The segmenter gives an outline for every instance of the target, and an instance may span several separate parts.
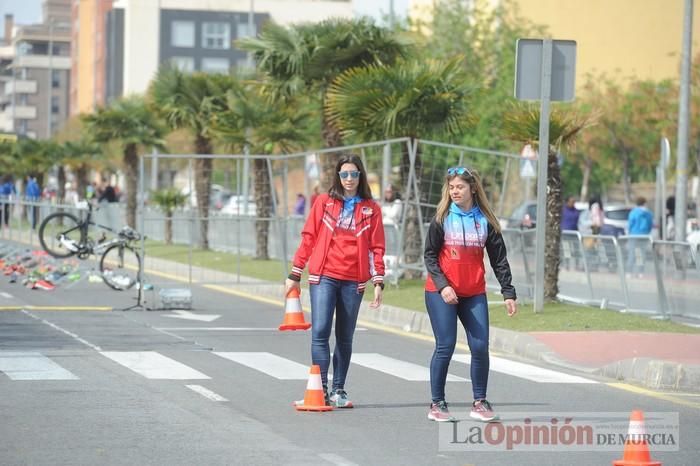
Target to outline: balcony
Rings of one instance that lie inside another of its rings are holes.
[[[34,80],[15,80],[13,81],[9,81],[5,83],[5,94],[9,95],[17,93],[18,94],[22,93],[25,94],[33,94],[37,93],[37,82]]]
[[[16,57],[16,58],[12,66],[16,68],[26,67],[27,68],[49,68],[49,64],[52,69],[63,69],[67,70],[71,68],[71,60],[70,56],[60,56],[56,55],[49,57],[49,55],[25,55]]]
[[[37,110],[35,106],[12,106],[10,105],[5,108],[5,114],[6,118],[15,119],[37,119]]]

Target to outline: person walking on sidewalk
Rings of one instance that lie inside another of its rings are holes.
[[[361,158],[355,155],[343,155],[335,166],[337,174],[328,193],[320,194],[313,204],[301,235],[301,242],[294,256],[292,270],[285,283],[285,293],[299,286],[303,269],[309,262],[309,273],[312,331],[311,355],[313,363],[320,365],[322,382],[329,404],[339,408],[349,408],[353,406],[345,390],[345,382],[351,359],[353,337],[366,282],[371,279],[374,289],[374,298],[369,307],[376,308],[382,303],[385,243],[381,209],[373,200]],[[333,354],[333,378],[332,391],[328,392],[327,375],[330,363],[330,349],[329,342],[334,312],[336,321],[335,328],[336,345]]]
[[[644,270],[646,252],[650,249],[651,232],[653,225],[653,215],[650,210],[646,207],[646,199],[641,196],[636,199],[636,206],[628,213],[628,224],[627,257],[627,273],[631,275],[636,272],[638,277],[641,277]]]
[[[473,395],[470,418],[486,422],[498,419],[486,397],[489,368],[489,321],[485,282],[484,248],[488,254],[491,265],[500,284],[508,316],[513,316],[517,311],[516,292],[511,283],[512,276],[499,223],[488,202],[478,173],[465,167],[448,168],[435,217],[431,220],[427,234],[424,255],[428,275],[425,287],[425,300],[436,343],[430,366],[431,404],[427,418],[436,421],[456,421],[449,412],[445,397],[445,387],[449,364],[455,349],[458,318],[466,332],[471,355],[470,365]]]

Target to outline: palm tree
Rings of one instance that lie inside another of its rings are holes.
[[[356,19],[331,19],[312,24],[301,24],[287,28],[271,23],[264,28],[259,38],[248,38],[238,41],[239,47],[253,53],[259,70],[263,72],[278,95],[295,95],[302,93],[319,96],[322,109],[325,105],[328,88],[337,76],[348,69],[372,64],[389,65],[407,54],[409,42],[395,32],[375,25],[369,18]],[[339,129],[321,112],[321,136],[325,147],[338,147],[343,144]],[[335,161],[330,157],[323,157],[322,162],[322,183],[328,186],[335,175],[334,171]]]
[[[326,110],[327,117],[341,132],[344,137],[359,139],[380,139],[406,136],[415,139],[428,136],[451,137],[460,135],[466,129],[469,115],[468,100],[473,91],[465,79],[460,64],[461,56],[445,62],[431,61],[401,61],[392,66],[372,65],[350,69],[340,74],[332,84],[328,92]],[[414,204],[409,204],[405,236],[405,261],[409,264],[419,262],[422,250],[418,213]],[[410,160],[408,149],[404,148],[401,167],[401,180],[404,189],[408,190],[408,175],[410,171]],[[418,187],[418,200],[424,202],[427,198],[420,188],[422,173],[421,154],[417,153],[414,166]]]
[[[560,147],[572,147],[579,132],[591,124],[587,117],[577,115],[562,108],[553,108],[550,116],[549,133],[550,142],[548,154],[547,198],[545,232],[546,239],[545,248],[545,264],[544,291],[545,299],[552,301],[557,300],[560,258],[561,236],[560,228],[562,208],[562,198],[560,168],[557,157]],[[508,139],[524,144],[530,144],[534,147],[538,147],[540,111],[538,107],[526,105],[517,105],[507,114],[504,124],[504,134]]]
[[[107,143],[111,141],[118,141],[123,148],[123,166],[125,173],[127,196],[127,226],[136,227],[136,214],[138,171],[138,146],[163,148],[163,140],[164,130],[153,113],[149,109],[143,97],[137,96],[131,96],[113,102],[110,106],[98,108],[95,113],[81,116],[86,132],[94,143]]]
[[[80,197],[85,197],[87,185],[89,184],[88,173],[91,168],[91,163],[95,157],[101,154],[100,146],[86,139],[82,139],[75,141],[68,141],[64,143],[65,163],[75,172],[76,182],[76,188],[77,192]]]
[[[234,85],[233,78],[227,75],[183,72],[173,67],[167,66],[160,69],[149,90],[149,95],[153,110],[163,116],[170,128],[190,130],[194,137],[195,152],[202,155],[213,154],[211,124],[216,114],[225,110],[225,92]],[[197,205],[201,217],[200,226],[200,248],[209,249],[208,234],[208,220],[213,160],[209,158],[196,158],[195,163],[195,185]]]
[[[226,104],[227,110],[214,116],[213,130],[219,140],[227,146],[239,151],[247,145],[254,154],[262,154],[285,153],[301,147],[308,139],[305,129],[308,125],[309,113],[302,110],[293,100],[285,99],[272,100],[266,93],[267,88],[257,83],[251,82],[247,84],[240,83],[226,93]],[[257,217],[256,224],[256,259],[269,260],[268,241],[270,223],[268,219],[272,217],[271,204],[271,182],[266,159],[257,158],[253,160],[254,190]]]
[[[181,207],[185,204],[187,196],[181,193],[176,188],[169,188],[156,191],[152,193],[152,201],[165,213],[165,243],[168,245],[172,244],[172,238],[173,234],[172,227],[172,219],[173,213],[177,208]]]

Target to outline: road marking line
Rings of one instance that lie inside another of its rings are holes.
[[[357,464],[350,461],[343,457],[336,454],[330,453],[319,453],[318,455],[320,458],[330,462],[338,466],[358,466]]]
[[[44,306],[22,305],[17,305],[13,306],[0,306],[0,311],[21,311],[25,310],[36,311],[107,311],[112,311],[113,307],[101,306]]]
[[[61,327],[35,315],[28,311],[23,309],[21,312],[36,320],[37,320],[67,335],[79,342],[97,351],[101,351],[101,348],[99,346],[95,345],[80,337],[76,334],[65,329]]]
[[[280,380],[307,380],[309,375],[309,367],[288,359],[266,352],[214,352],[213,354],[264,373]]]
[[[0,296],[1,296],[7,299],[13,299],[13,296],[10,294],[6,292],[0,292]]]
[[[619,383],[606,383],[607,386],[618,389],[659,399],[673,403],[695,408],[700,410],[700,402],[691,401],[662,393],[654,392],[654,391],[624,383]]]
[[[198,385],[184,385],[189,389],[205,397],[206,398],[216,402],[225,402],[229,401],[229,400],[206,388],[202,386]]]
[[[37,352],[0,352],[0,372],[5,373],[11,380],[78,380],[79,378],[50,359]]]
[[[120,352],[112,351],[99,352],[106,357],[131,370],[149,379],[189,380],[200,379],[209,379],[211,378],[194,369],[156,352],[152,351]]]
[[[154,327],[154,329],[161,331],[271,331],[280,332],[277,327],[264,328],[256,327]],[[355,331],[367,331],[367,328],[356,328]],[[298,335],[303,335],[303,332],[296,332]],[[290,332],[289,334],[294,334],[295,332]]]
[[[574,383],[597,384],[597,381],[544,368],[529,364],[513,361],[498,357],[490,356],[490,370],[540,383]],[[454,354],[452,358],[455,361],[466,364],[470,364],[470,355],[464,354]]]
[[[408,381],[430,381],[430,368],[405,361],[393,358],[377,353],[353,353],[351,361],[352,363],[375,370],[383,372]],[[447,381],[458,382],[465,382],[469,380],[464,378],[448,374]]]

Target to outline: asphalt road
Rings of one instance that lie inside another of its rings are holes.
[[[0,464],[5,465],[259,465],[296,464],[365,465],[383,464],[478,465],[600,465],[623,457],[621,444],[602,452],[600,445],[575,448],[541,444],[528,451],[506,450],[502,442],[486,452],[483,445],[450,442],[450,437],[461,442],[472,427],[486,427],[467,421],[471,388],[468,381],[448,382],[447,395],[453,413],[462,419],[455,431],[426,420],[430,386],[425,379],[433,342],[360,324],[354,342],[355,357],[346,386],[356,408],[325,413],[296,413],[291,401],[303,398],[310,359],[310,332],[278,332],[283,312],[278,296],[244,298],[245,293],[231,294],[193,286],[194,314],[159,311],[89,310],[109,306],[120,310],[134,304],[135,293],[116,293],[100,283],[81,281],[49,292],[30,290],[0,278],[0,309],[0,324]],[[522,425],[522,416],[549,418],[562,415],[596,420],[613,418],[626,426],[632,409],[680,417],[675,437],[676,451],[653,451],[652,456],[667,465],[696,465],[700,452],[700,399],[689,395],[672,395],[639,391],[581,374],[537,373],[536,366],[516,366],[503,357],[493,358],[488,395],[507,426]],[[468,380],[468,364],[454,360],[449,374]]]

